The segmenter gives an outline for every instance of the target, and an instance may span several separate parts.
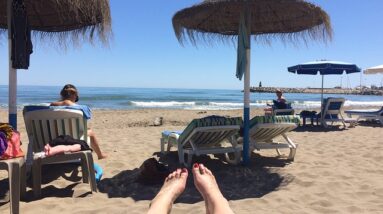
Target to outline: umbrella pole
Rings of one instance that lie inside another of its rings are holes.
[[[245,22],[247,30],[245,31],[247,32],[246,39],[248,43],[248,45],[245,50],[246,58],[245,70],[244,75],[244,113],[243,117],[244,123],[243,144],[243,165],[249,165],[250,160],[249,153],[250,155],[249,148],[249,129],[250,123],[249,125],[250,115],[250,31],[251,33],[250,24],[250,15],[246,9],[245,15],[245,19],[242,20],[245,21]]]
[[[321,94],[321,124],[323,127],[323,118],[324,120],[323,111],[324,109],[323,102],[324,86],[324,75],[322,75],[322,79]]]
[[[12,53],[11,25],[12,9],[12,0],[8,0],[7,5],[7,10],[8,34],[8,39],[9,59],[9,85],[8,83],[9,91],[9,104],[8,102],[9,108],[9,124],[15,129],[17,129],[17,103],[16,99],[17,93],[17,70],[12,67],[11,55]]]

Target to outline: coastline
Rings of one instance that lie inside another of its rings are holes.
[[[266,93],[273,93],[278,89],[282,90],[285,93],[301,93],[316,94],[320,94],[323,90],[320,88],[295,88],[273,87],[251,87],[249,92]],[[358,89],[354,89],[334,88],[324,88],[322,93],[327,94],[342,94],[363,95],[370,95],[383,96],[383,89],[367,89],[367,88],[362,90]]]
[[[263,150],[252,152],[250,167],[228,165],[218,156],[203,156],[193,159],[206,165],[213,171],[223,194],[228,200],[235,213],[253,213],[255,208],[259,213],[279,213],[282,206],[284,213],[332,213],[336,212],[347,213],[376,213],[383,210],[381,199],[383,195],[383,163],[379,152],[383,147],[381,143],[383,127],[366,124],[354,128],[325,130],[313,128],[299,128],[289,133],[289,138],[299,145],[294,162],[287,162],[277,158],[274,150],[267,151]],[[43,181],[42,198],[37,200],[31,200],[32,194],[28,187],[27,201],[21,201],[21,213],[44,213],[47,209],[64,214],[69,213],[145,213],[151,201],[162,185],[143,185],[134,181],[141,164],[146,160],[153,157],[169,165],[171,171],[178,167],[176,148],[168,155],[160,155],[160,138],[162,130],[183,130],[192,119],[210,115],[235,116],[242,116],[242,110],[206,110],[154,109],[137,109],[135,110],[93,110],[93,117],[90,121],[90,126],[99,138],[101,148],[108,155],[108,159],[98,160],[94,155],[94,161],[103,168],[104,174],[97,193],[88,194],[89,186],[81,183],[81,179],[65,168],[62,175],[52,175],[49,168]],[[189,177],[186,190],[175,203],[172,213],[205,213],[204,201],[193,185],[192,177]],[[18,114],[18,125],[25,152],[28,142],[21,110]],[[153,126],[154,118],[163,116],[163,126]],[[251,117],[263,114],[263,109],[252,108]],[[8,203],[0,206],[0,213],[8,212]],[[0,119],[7,119],[7,110],[0,110]],[[5,173],[0,171],[0,183],[4,183]]]

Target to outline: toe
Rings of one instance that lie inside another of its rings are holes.
[[[199,165],[198,163],[194,163],[192,170],[193,175],[196,175],[200,173],[199,170],[200,172]]]
[[[181,178],[187,178],[188,176],[188,170],[186,168],[182,168],[181,172],[181,176],[180,174]]]
[[[203,164],[199,164],[199,170],[200,174],[205,174],[206,173],[206,169],[204,165]]]

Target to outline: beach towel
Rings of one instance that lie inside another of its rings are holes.
[[[81,147],[81,151],[90,150],[92,150],[89,146],[86,141],[82,140],[75,139],[72,137],[68,135],[61,135],[51,141],[50,143],[49,141],[49,145],[52,147],[60,145],[72,145],[79,144]]]
[[[24,112],[46,109],[69,109],[80,110],[83,112],[84,118],[88,119],[87,120],[91,119],[92,115],[91,109],[87,106],[85,105],[81,105],[75,104],[77,105],[65,106],[49,106],[37,105],[33,105],[25,106],[24,108]]]
[[[27,12],[25,7],[24,0],[12,0],[12,9],[11,32],[11,43],[12,47],[11,52],[12,67],[16,69],[28,69],[29,65],[30,57],[31,52],[32,54],[31,30],[29,26]]]

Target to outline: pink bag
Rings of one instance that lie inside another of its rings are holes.
[[[7,140],[8,146],[3,155],[0,156],[0,159],[8,159],[20,157],[23,157],[24,155],[23,151],[21,150],[20,133],[17,131],[13,130],[12,132],[12,136]]]

